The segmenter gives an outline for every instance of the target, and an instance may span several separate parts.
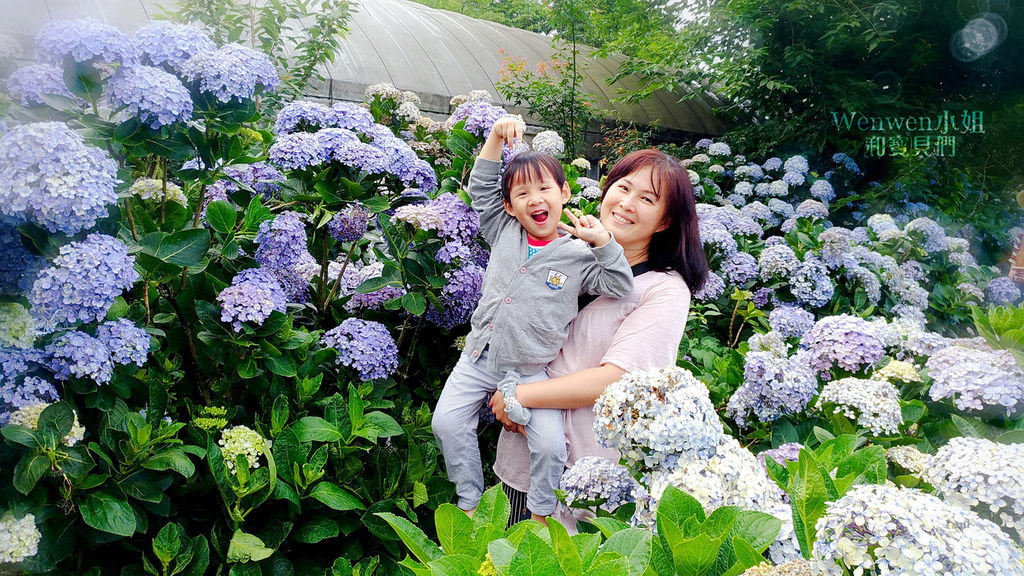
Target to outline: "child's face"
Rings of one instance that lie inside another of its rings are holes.
[[[571,194],[567,184],[559,187],[554,178],[548,171],[542,170],[542,178],[527,173],[512,183],[509,193],[510,202],[504,202],[505,212],[517,219],[531,237],[543,241],[555,240],[558,236],[558,223],[560,219],[563,205],[569,200]]]

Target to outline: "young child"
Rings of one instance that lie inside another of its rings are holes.
[[[432,418],[433,431],[446,463],[449,479],[455,483],[459,507],[471,515],[485,489],[477,433],[479,409],[490,394],[501,389],[510,419],[524,425],[530,454],[530,486],[526,503],[534,518],[546,517],[554,511],[557,501],[554,493],[564,469],[566,452],[561,409],[526,409],[515,401],[515,385],[547,379],[544,367],[554,358],[567,338],[569,325],[577,313],[579,294],[594,293],[620,298],[632,292],[632,272],[621,247],[595,216],[577,218],[565,210],[574,225],[563,224],[559,218],[570,193],[561,164],[549,155],[526,151],[514,157],[500,175],[503,143],[511,147],[524,133],[523,123],[506,117],[495,123],[471,171],[468,189],[473,209],[479,213],[481,230],[492,251],[483,281],[481,298],[473,316],[464,351],[445,385]],[[579,237],[559,235],[559,227]]]

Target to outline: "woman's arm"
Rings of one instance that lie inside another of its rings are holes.
[[[570,409],[592,406],[608,385],[618,380],[625,374],[624,370],[612,364],[603,365],[578,371],[562,376],[542,381],[522,384],[516,387],[516,397],[523,406],[530,408],[549,408]]]

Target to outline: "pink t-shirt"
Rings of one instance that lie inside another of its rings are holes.
[[[628,372],[646,370],[675,365],[689,310],[690,293],[680,274],[674,272],[648,272],[635,277],[633,292],[624,298],[617,299],[601,296],[584,308],[570,325],[568,340],[557,356],[547,367],[548,375],[555,377],[608,363],[619,367]],[[567,468],[584,456],[601,456],[618,463],[619,455],[616,450],[600,446],[593,430],[594,416],[592,407],[565,410],[565,432],[568,449]],[[529,490],[529,452],[525,437],[521,434],[502,431],[499,437],[494,473],[512,488],[525,492]]]

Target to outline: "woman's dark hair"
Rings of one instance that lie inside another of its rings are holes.
[[[651,148],[630,153],[617,162],[608,174],[603,188],[602,199],[615,182],[646,166],[651,166],[653,185],[665,203],[665,218],[669,225],[663,230],[653,234],[648,249],[648,268],[657,271],[675,270],[681,275],[691,292],[697,292],[703,287],[708,275],[708,264],[699,235],[697,216],[693,191],[687,170],[679,161],[656,149]]]
[[[525,178],[534,178],[540,180],[548,173],[554,178],[559,189],[565,184],[566,178],[562,164],[555,158],[549,154],[533,151],[525,151],[517,154],[507,163],[502,179],[501,191],[504,202],[510,205],[510,190],[517,183]]]

